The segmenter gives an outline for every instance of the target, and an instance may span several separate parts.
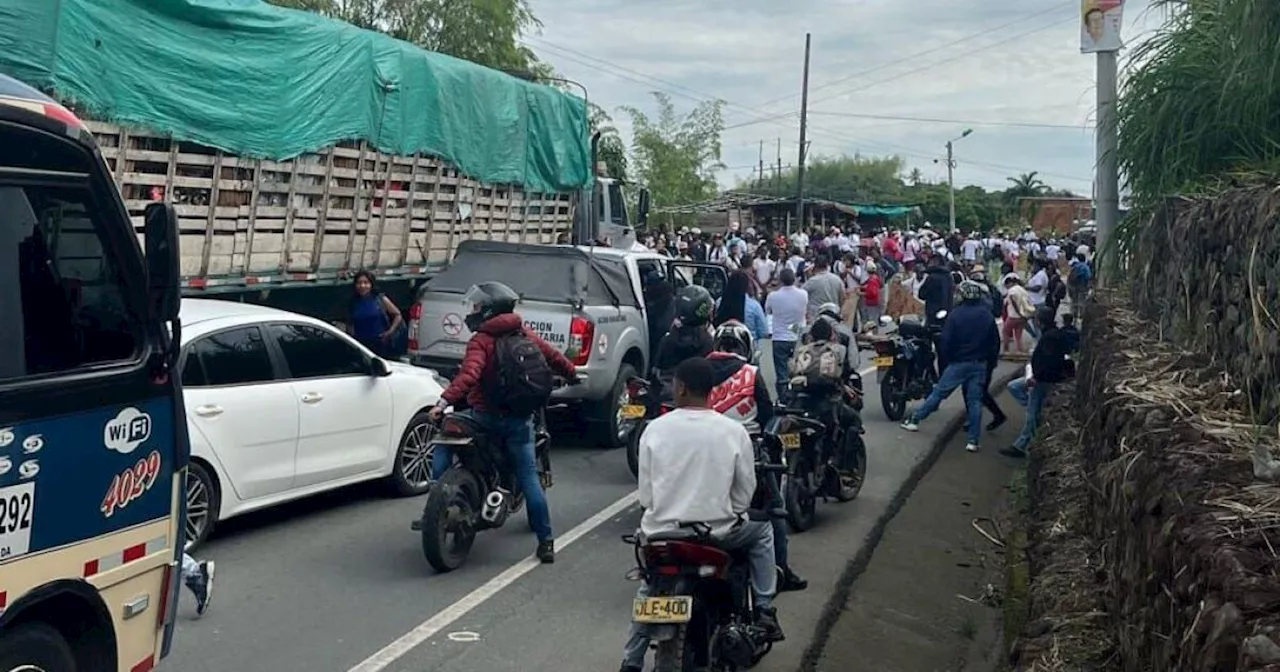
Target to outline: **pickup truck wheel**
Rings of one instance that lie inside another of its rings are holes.
[[[620,368],[613,387],[608,395],[599,404],[596,415],[599,419],[600,445],[605,448],[618,448],[625,445],[628,437],[624,425],[622,415],[622,408],[629,400],[627,381],[637,375],[633,366],[629,364],[623,364]]]

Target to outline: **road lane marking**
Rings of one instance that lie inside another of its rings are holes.
[[[348,672],[381,672],[421,644],[433,637],[540,565],[536,557],[530,555],[501,573],[350,669]],[[556,540],[556,552],[560,552],[599,526],[628,509],[637,503],[638,493],[633,491],[595,514]]]

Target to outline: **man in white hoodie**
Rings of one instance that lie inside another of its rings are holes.
[[[746,515],[756,488],[754,450],[750,436],[741,424],[708,407],[708,396],[716,383],[713,365],[703,357],[687,359],[675,369],[674,398],[678,408],[650,422],[641,437],[639,447],[638,500],[643,509],[641,532],[646,536],[678,529],[681,524],[706,523],[721,548],[746,550],[749,560],[757,621],[772,642],[784,639],[772,603],[777,587],[772,525],[767,521],[750,520]],[[649,642],[645,625],[633,623],[624,651],[621,672],[641,672]],[[636,599],[648,598],[648,582],[641,581]]]

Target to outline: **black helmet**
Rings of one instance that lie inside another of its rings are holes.
[[[754,345],[751,333],[744,325],[736,320],[729,320],[716,329],[713,336],[714,348],[719,351],[732,353],[748,360],[752,358],[754,351]]]
[[[683,326],[698,326],[707,324],[711,317],[714,306],[714,301],[709,293],[704,287],[696,285],[690,285],[678,290],[676,297],[676,313],[678,318]]]
[[[519,294],[503,283],[497,282],[483,282],[472,286],[463,297],[465,301],[471,303],[471,312],[463,319],[470,331],[475,331],[485,322],[498,315],[514,312],[515,307],[520,298]]]

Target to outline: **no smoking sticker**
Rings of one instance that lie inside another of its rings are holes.
[[[446,336],[452,337],[456,337],[461,334],[464,324],[462,317],[455,313],[450,313],[443,316],[441,320],[441,327]]]

